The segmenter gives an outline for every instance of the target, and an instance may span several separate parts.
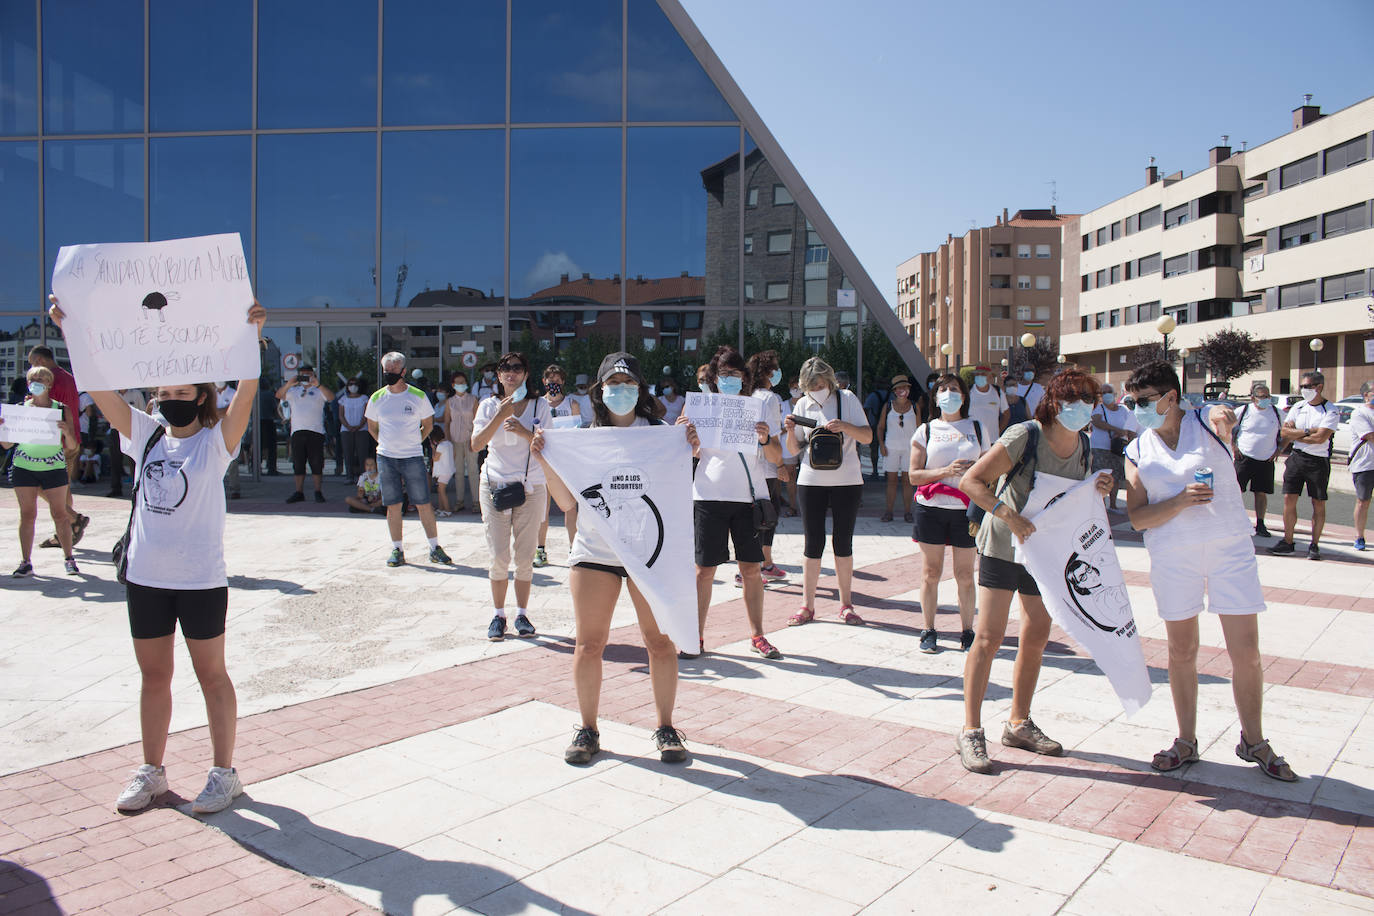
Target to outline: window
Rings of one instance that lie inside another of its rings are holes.
[[[1161,257],[1159,253],[1140,258],[1137,264],[1137,276],[1143,277],[1158,272],[1161,266]]]
[[[1090,330],[1089,323],[1090,320],[1088,316],[1082,316],[1080,320],[1080,326],[1081,332],[1087,332]]]
[[[1095,329],[1103,329],[1105,326],[1105,313],[1099,312],[1094,316],[1095,324]]]
[[[750,208],[754,208],[758,206],[758,189],[755,187],[750,187],[747,192],[746,201],[746,206]]]
[[[1184,254],[1163,260],[1163,276],[1167,278],[1184,274],[1189,273],[1189,254]]]
[[[1009,256],[1009,246],[1004,244],[995,244],[990,246],[989,254],[991,258],[1004,258]]]
[[[1231,213],[1231,194],[1223,192],[1216,192],[1205,195],[1198,200],[1198,214],[1199,218],[1205,217],[1219,213]]]
[[[1313,280],[1279,287],[1279,309],[1299,307],[1311,305],[1316,302],[1317,281]]]
[[[1030,306],[1016,306],[1016,319],[1020,321],[1030,320],[1032,312]]]
[[[1128,281],[1132,279],[1134,275],[1134,268],[1135,262],[1127,262],[1124,266],[1124,279]]]
[[[1368,137],[1363,135],[1325,150],[1325,171],[1327,175],[1368,159]]]
[[[1010,306],[1004,305],[994,305],[989,308],[989,317],[992,319],[1010,319]]]
[[[1317,153],[1284,166],[1280,169],[1280,189],[1285,189],[1319,177],[1318,160]]]
[[[1228,246],[1215,246],[1210,248],[1204,249],[1199,252],[1199,269],[1205,269],[1217,267],[1232,267],[1232,249]]]
[[[1111,224],[1110,229],[1110,238],[1113,242],[1121,237],[1121,224],[1119,221]]]
[[[1140,212],[1137,217],[1138,221],[1139,229],[1143,231],[1160,225],[1161,219],[1161,208],[1157,206]]]
[[[1049,259],[1051,256],[1051,246],[1048,244],[1037,244],[1035,247],[1035,257],[1038,259]]]
[[[1081,251],[1087,251],[1091,249],[1091,238],[1089,234],[1085,234],[1081,236]]]
[[[995,351],[1009,350],[1012,345],[1012,336],[990,335],[988,338],[988,350]]]
[[[1017,280],[1017,288],[1020,289],[1027,290],[1032,288],[1032,282],[1031,277],[1024,275],[1018,275]]]
[[[743,240],[743,248],[744,254],[748,255],[753,253],[754,243],[754,237],[752,233],[750,234],[745,234]]]
[[[766,297],[767,301],[787,300],[789,296],[789,284],[786,282],[768,282],[766,285]]]
[[[828,279],[824,278],[817,279],[805,279],[804,284],[804,305],[811,307],[824,307],[828,304],[827,300],[828,292]]]
[[[1133,325],[1136,321],[1136,316],[1137,306],[1127,306],[1122,309],[1124,325]]]
[[[1102,227],[1096,230],[1096,245],[1100,246],[1107,243],[1107,227]]]
[[[1051,277],[1045,275],[1035,276],[1035,288],[1038,290],[1049,290],[1051,287]]]
[[[1110,273],[1109,284],[1115,284],[1121,282],[1121,269],[1119,265],[1113,265],[1110,269]]]
[[[1189,218],[1189,204],[1184,204],[1164,212],[1163,217],[1163,224],[1165,231],[1187,222]]]
[[[1107,280],[1107,271],[1104,269],[1096,271],[1094,288],[1100,289],[1108,285]]]
[[[1160,314],[1160,301],[1153,301],[1137,306],[1138,321],[1142,323],[1152,321],[1158,318]]]
[[[1109,312],[1109,327],[1116,327],[1120,325],[1120,309],[1114,309]]]
[[[1031,256],[1031,246],[1028,244],[1017,244],[1017,258],[1022,259],[1029,259]]]
[[[990,275],[990,288],[997,289],[1011,289],[1010,275]]]
[[[790,192],[785,185],[779,183],[773,186],[773,205],[776,206],[793,204],[794,201]]]
[[[1368,293],[1367,275],[1365,271],[1357,271],[1351,273],[1325,278],[1322,282],[1322,301],[1329,301],[1362,297]]]
[[[746,301],[753,301],[755,297],[754,283],[746,281],[744,285],[744,296]]]
[[[1243,189],[1242,194],[1242,200],[1248,200],[1261,196],[1265,193],[1266,188],[1265,184],[1262,183],[1250,186]]]
[[[1333,237],[1364,229],[1369,226],[1368,211],[1368,206],[1365,202],[1325,214],[1323,218],[1323,238]]]
[[[1048,320],[1050,317],[1050,306],[1036,306],[1034,309],[1034,315],[1036,320]]]
[[[1318,217],[1313,217],[1283,226],[1280,231],[1280,250],[1296,247],[1317,240],[1318,236]]]
[[[1090,275],[1086,274],[1081,276],[1081,291],[1090,291]]]
[[[767,236],[767,249],[769,254],[787,253],[791,250],[792,244],[792,234],[791,230],[783,230],[779,231],[770,231]]]

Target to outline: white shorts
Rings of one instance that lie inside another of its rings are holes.
[[[1206,609],[1216,614],[1241,615],[1263,612],[1266,607],[1259,576],[1253,541],[1248,533],[1230,539],[1149,549],[1151,564],[1150,579],[1159,617],[1166,621],[1183,621],[1197,617],[1204,609],[1203,597],[1206,593]]]
[[[446,484],[454,477],[455,471],[451,468],[435,468],[432,473],[432,478],[441,484]]]
[[[883,469],[885,473],[909,473],[910,455],[909,449],[896,450],[889,448],[887,456],[883,456]]]

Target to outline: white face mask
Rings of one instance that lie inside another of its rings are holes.
[[[802,396],[803,392],[798,388],[790,388],[790,394],[793,399],[798,399]]]
[[[1303,399],[1308,402],[1313,402],[1317,396],[1317,390],[1314,388],[1309,388],[1305,387],[1300,389],[1300,392]]]

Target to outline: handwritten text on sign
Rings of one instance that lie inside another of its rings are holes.
[[[46,408],[17,405],[2,405],[0,409],[0,415],[4,422],[0,426],[0,441],[37,445],[56,445],[60,443],[60,433],[57,426],[59,412],[50,408]]]
[[[756,424],[762,419],[763,401],[752,397],[696,392],[687,393],[684,413],[695,426],[702,448],[738,452],[751,456],[757,453],[759,446]]]
[[[177,385],[258,377],[260,369],[256,330],[246,319],[253,297],[241,242],[237,233],[148,243],[112,243],[61,247],[55,266],[52,287],[66,316],[63,331],[78,387],[87,391]]]

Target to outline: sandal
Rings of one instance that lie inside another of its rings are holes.
[[[838,618],[841,622],[850,625],[864,625],[864,620],[854,612],[852,605],[843,605],[840,610]]]
[[[792,615],[788,618],[788,626],[799,626],[811,622],[815,615],[813,610],[803,606],[796,614]]]
[[[1296,782],[1299,778],[1282,757],[1275,754],[1267,739],[1253,745],[1248,745],[1242,732],[1240,742],[1236,748],[1236,755],[1244,761],[1257,764],[1265,775],[1277,780],[1288,782]]]
[[[1196,762],[1201,760],[1196,739],[1190,742],[1180,737],[1175,739],[1171,746],[1155,754],[1151,762],[1152,768],[1159,772],[1170,772],[1178,769],[1187,763]]]

